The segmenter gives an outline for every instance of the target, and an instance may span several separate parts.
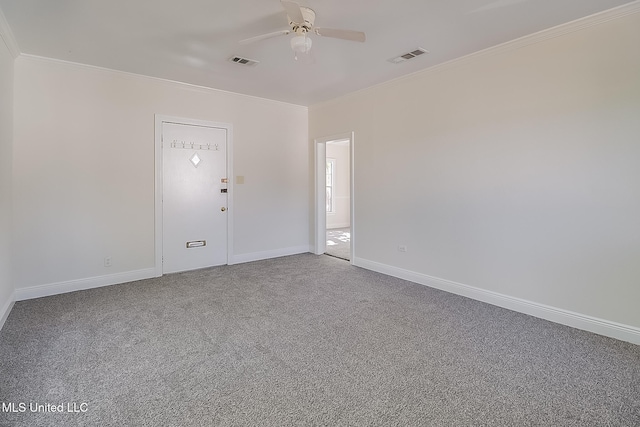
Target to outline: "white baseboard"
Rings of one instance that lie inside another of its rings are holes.
[[[336,223],[331,225],[327,224],[326,229],[327,227],[327,231],[334,229],[350,228],[350,224],[348,223]]]
[[[295,247],[291,247],[273,250],[256,252],[244,254],[235,255],[229,259],[229,265],[275,258],[285,256],[311,252],[309,246],[297,246]]]
[[[1,330],[11,311],[15,302],[15,292],[12,292],[12,293],[6,303],[0,309],[0,330]]]
[[[353,265],[423,285],[484,302],[568,326],[606,336],[640,345],[640,328],[622,324],[530,301],[467,285],[462,284],[391,266],[360,258],[354,258]]]
[[[154,267],[152,268],[137,270],[109,275],[100,276],[26,287],[15,289],[15,301],[26,300],[82,290],[146,279],[160,276]],[[236,255],[229,259],[229,265],[272,258],[310,252],[308,246],[299,246],[267,251]]]
[[[15,299],[19,301],[65,293],[117,284],[155,277],[155,268],[144,269],[107,275],[67,281],[21,288],[15,289]]]

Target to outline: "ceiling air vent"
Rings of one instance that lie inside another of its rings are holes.
[[[247,66],[251,66],[255,65],[259,62],[258,61],[245,58],[238,56],[233,56],[228,60],[231,62]]]
[[[428,51],[422,48],[418,48],[414,50],[401,55],[400,56],[389,59],[388,61],[395,64],[398,64],[414,58],[420,55],[424,54],[429,53]]]

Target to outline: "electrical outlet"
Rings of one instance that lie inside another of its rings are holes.
[[[107,267],[111,267],[112,265],[112,258],[109,256],[104,258],[104,266]]]
[[[399,245],[398,247],[398,251],[401,252],[407,252],[407,246],[403,245]]]

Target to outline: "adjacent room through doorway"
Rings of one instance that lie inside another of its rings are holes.
[[[336,229],[327,229],[326,250],[324,254],[350,261],[350,243],[351,237],[350,228],[338,228]]]
[[[326,194],[326,247],[325,254],[347,260],[351,259],[350,253],[351,237],[351,197],[350,178],[351,174],[350,161],[350,138],[337,140],[327,141],[326,146],[326,170],[325,174]]]
[[[323,138],[315,139],[315,166],[316,170],[315,193],[315,243],[314,254],[324,254],[353,262],[354,254],[354,202],[353,198],[354,150],[353,144],[354,140],[353,132]]]

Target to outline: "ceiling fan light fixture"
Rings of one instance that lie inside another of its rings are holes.
[[[311,48],[312,44],[312,40],[308,36],[304,35],[298,35],[291,38],[291,47],[295,54],[304,54],[309,52]]]

